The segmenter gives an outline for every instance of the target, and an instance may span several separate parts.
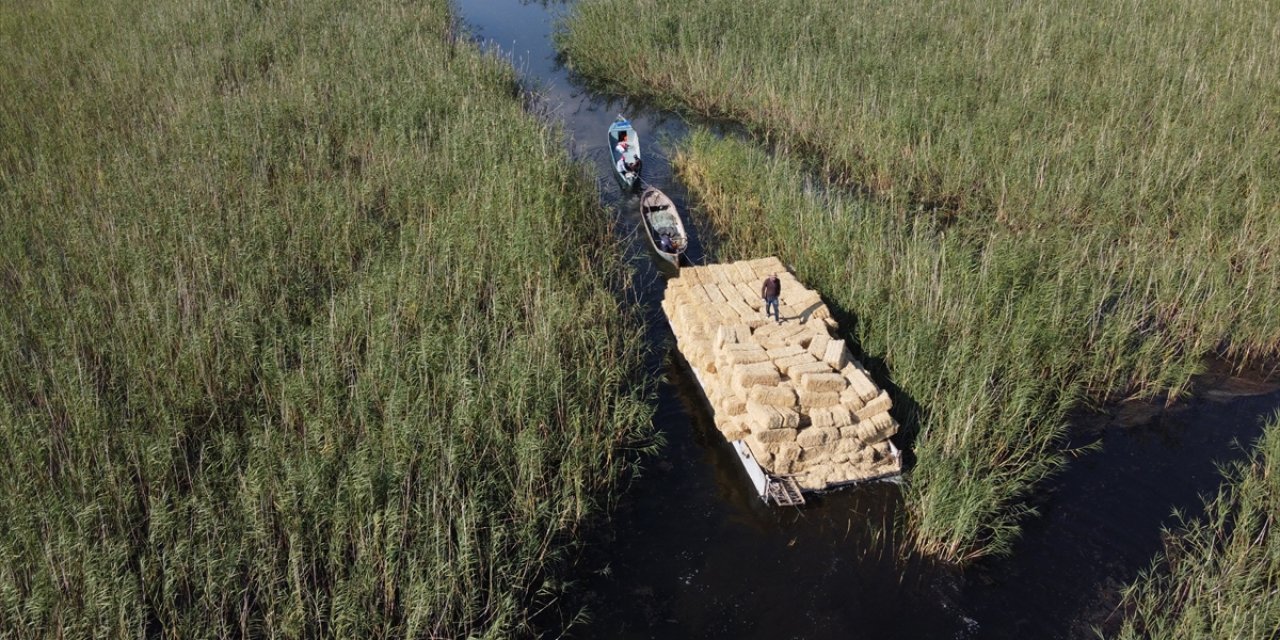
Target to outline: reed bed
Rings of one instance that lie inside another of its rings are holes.
[[[1010,550],[1021,517],[1030,511],[1022,499],[1064,460],[1060,452],[1068,413],[1095,389],[1178,388],[1198,369],[1198,358],[1179,348],[1166,329],[1151,325],[1148,314],[1154,295],[1143,290],[1146,273],[1118,268],[1121,248],[1076,244],[1070,253],[1054,254],[1047,247],[1029,246],[1011,234],[995,234],[979,247],[960,235],[942,234],[886,204],[806,185],[804,164],[779,155],[772,157],[754,145],[700,131],[693,134],[675,162],[682,179],[689,185],[721,240],[720,253],[726,259],[777,253],[848,318],[843,320],[866,357],[894,387],[895,407],[917,457],[907,494],[916,546],[934,556],[961,563]],[[1116,268],[1108,281],[1080,278],[1099,262]]]
[[[639,96],[681,111],[739,122],[781,158],[775,164],[738,144],[695,137],[681,167],[727,241],[727,258],[777,253],[803,271],[802,277],[857,318],[856,336],[897,387],[918,460],[909,497],[919,546],[934,555],[960,562],[1008,550],[1029,491],[1063,459],[1060,450],[1065,411],[1118,398],[1178,397],[1203,354],[1227,355],[1242,364],[1276,355],[1280,344],[1280,261],[1272,249],[1280,232],[1280,173],[1275,170],[1280,62],[1275,5],[1259,1],[1161,4],[1086,2],[1082,4],[962,2],[704,2],[588,0],[578,5],[557,37],[568,67],[603,90]],[[825,192],[870,195],[864,203]]]
[[[1239,638],[1272,638],[1280,627],[1280,534],[1276,530],[1280,509],[1280,416],[1273,416],[1247,460],[1230,465],[1224,472],[1226,483],[1213,499],[1206,502],[1205,515],[1197,520],[1180,515],[1176,529],[1165,532],[1166,550],[1156,564],[1125,590],[1122,609],[1127,615],[1122,628],[1114,637],[1122,639]]]
[[[578,4],[558,37],[568,67],[603,89],[652,99],[662,106],[739,121],[782,150],[798,150],[815,160],[824,175],[900,204],[913,215],[928,215],[981,235],[998,226],[1038,242],[1043,230],[1098,234],[1130,247],[1163,295],[1161,314],[1190,343],[1244,357],[1274,355],[1280,336],[1269,302],[1280,292],[1280,259],[1270,250],[1280,232],[1280,172],[1273,149],[1280,147],[1280,7],[1264,0],[1152,3],[1005,3],[986,0],[828,3],[814,0],[676,2],[591,0]]]
[[[0,7],[0,290],[0,447],[7,453],[0,477],[0,637],[81,637],[505,637],[528,629],[532,612],[555,595],[557,566],[582,522],[607,499],[633,448],[646,443],[649,410],[642,400],[641,320],[618,303],[627,279],[591,180],[563,153],[559,132],[523,112],[513,69],[456,37],[447,2],[52,2]]]

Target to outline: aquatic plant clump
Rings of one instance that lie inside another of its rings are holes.
[[[0,9],[0,217],[0,449],[0,637],[506,637],[519,633],[556,588],[556,565],[581,523],[597,509],[650,427],[636,379],[642,367],[640,320],[618,304],[625,273],[591,180],[561,152],[558,133],[523,111],[513,69],[458,37],[445,0],[419,4],[160,2],[14,3]]]
[[[1162,557],[1125,591],[1121,610],[1127,614],[1123,626],[1115,636],[1119,640],[1202,638],[1271,638],[1280,628],[1280,533],[1277,529],[1280,512],[1280,415],[1271,419],[1248,460],[1231,465],[1224,473],[1227,483],[1207,505],[1205,515],[1197,520],[1180,515],[1176,529],[1165,532],[1167,546]]]

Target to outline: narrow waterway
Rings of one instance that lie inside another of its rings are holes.
[[[1201,497],[1219,487],[1217,464],[1242,457],[1243,448],[1261,433],[1261,419],[1280,407],[1280,393],[1275,385],[1247,384],[1217,373],[1200,380],[1197,399],[1165,409],[1149,404],[1118,408],[1113,415],[1091,415],[1078,419],[1074,445],[1102,441],[1102,449],[1079,459],[1044,488],[1036,502],[1042,516],[1029,521],[1012,557],[985,562],[961,574],[905,556],[895,526],[901,499],[897,485],[875,484],[818,496],[803,510],[767,508],[755,497],[731,450],[714,428],[691,379],[670,350],[672,339],[658,306],[668,274],[658,267],[643,237],[634,198],[621,195],[611,175],[605,130],[619,112],[630,117],[640,133],[647,179],[674,198],[693,234],[689,259],[701,263],[710,253],[697,238],[698,220],[690,218],[688,193],[672,176],[667,156],[688,130],[681,117],[586,91],[557,63],[551,36],[557,14],[566,10],[566,3],[530,0],[467,0],[458,4],[464,28],[512,62],[547,113],[564,124],[571,153],[595,166],[602,199],[616,214],[616,227],[635,270],[636,295],[648,321],[652,371],[661,377],[654,423],[667,442],[621,497],[610,521],[595,528],[577,565],[568,600],[551,609],[570,615],[585,603],[591,619],[569,626],[569,638],[1051,638],[1089,638],[1092,626],[1105,625],[1118,600],[1118,588],[1135,577],[1161,549],[1161,527],[1173,525],[1172,509],[1200,514]],[[556,638],[563,630],[549,627],[546,634]]]

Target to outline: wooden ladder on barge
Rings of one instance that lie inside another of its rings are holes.
[[[771,477],[768,481],[766,497],[766,502],[770,501],[779,506],[804,506],[805,500],[799,487],[792,477]]]

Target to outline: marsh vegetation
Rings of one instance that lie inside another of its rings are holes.
[[[1273,251],[1280,228],[1276,158],[1280,55],[1272,3],[1045,3],[813,2],[625,2],[597,0],[580,3],[558,38],[569,67],[596,86],[690,113],[742,122],[755,136],[752,145],[695,134],[678,165],[726,242],[723,259],[776,253],[855,320],[854,337],[895,388],[916,457],[907,498],[917,546],[931,555],[961,563],[1010,550],[1031,491],[1061,463],[1066,412],[1116,399],[1177,398],[1207,353],[1242,363],[1275,355],[1279,341],[1280,260]]]
[[[1230,465],[1225,471],[1228,482],[1207,504],[1204,518],[1179,517],[1179,524],[1165,533],[1165,553],[1126,591],[1123,607],[1128,615],[1117,637],[1123,640],[1198,638],[1270,638],[1280,629],[1280,600],[1275,593],[1280,576],[1280,537],[1273,533],[1280,515],[1280,420],[1273,416],[1247,460]]]
[[[0,446],[6,453],[0,480],[0,634],[9,637],[501,637],[516,633],[555,589],[556,565],[580,525],[607,498],[633,447],[644,445],[650,410],[642,400],[639,319],[619,302],[627,280],[591,179],[566,157],[555,128],[524,113],[513,68],[458,38],[448,3],[108,2],[13,3],[0,9],[0,292]]]

